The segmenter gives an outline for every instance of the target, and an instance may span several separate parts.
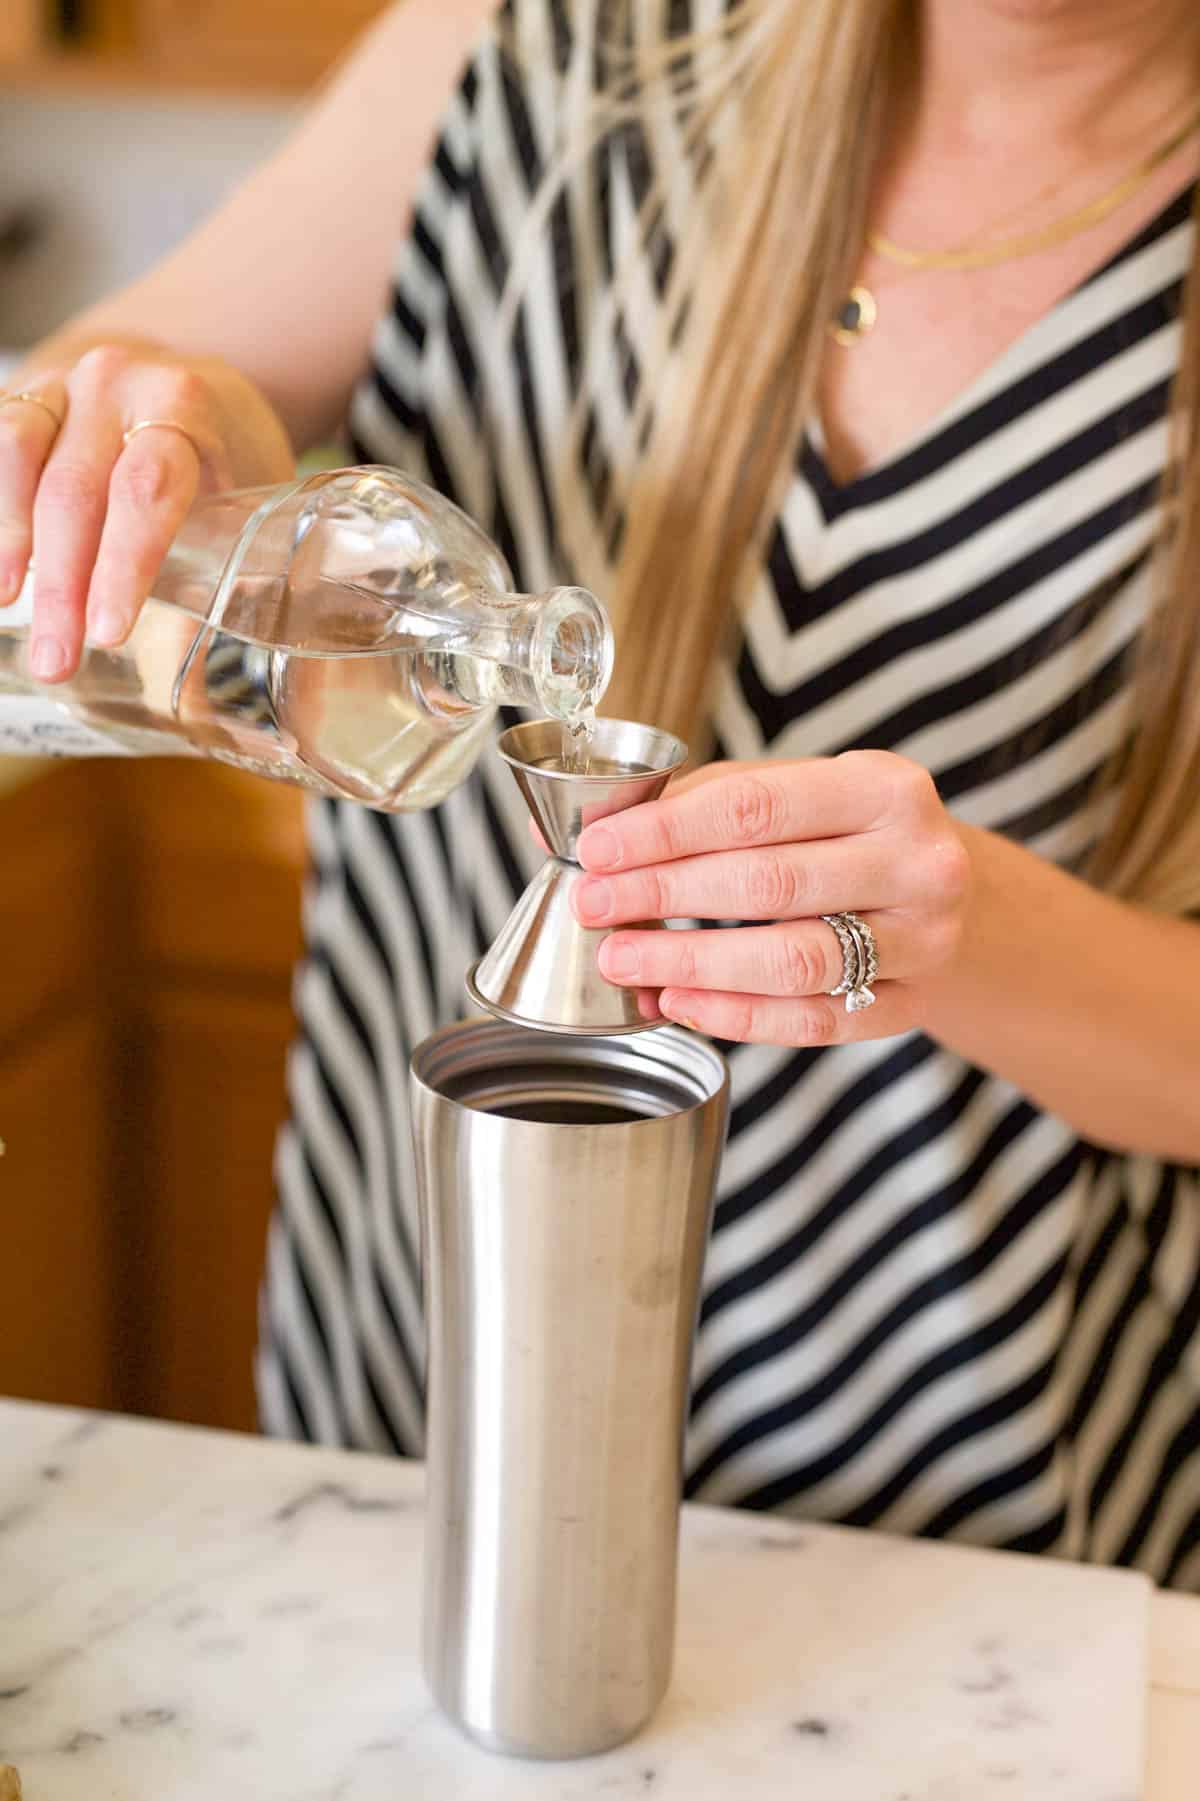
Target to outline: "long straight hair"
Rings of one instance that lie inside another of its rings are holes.
[[[708,27],[673,39],[632,0],[621,52],[609,57],[610,79],[595,87],[604,25],[593,15],[583,80],[591,88],[585,122],[563,164],[580,159],[597,136],[630,123],[651,135],[665,132],[696,173],[682,222],[668,205],[669,174],[653,183],[641,203],[641,243],[651,245],[668,218],[675,229],[651,362],[629,415],[600,534],[581,523],[579,469],[586,460],[586,381],[557,477],[566,548],[589,575],[603,579],[617,634],[617,666],[604,711],[648,719],[701,742],[712,661],[736,618],[744,584],[756,569],[804,426],[815,410],[829,321],[854,274],[866,231],[866,211],[898,60],[911,46],[911,0],[741,0]],[[1132,730],[1107,775],[1106,827],[1093,859],[1091,878],[1118,896],[1176,914],[1200,909],[1200,284],[1194,269],[1187,285],[1182,360],[1173,391],[1154,604],[1143,629],[1132,691]],[[619,269],[598,329],[610,329],[623,292]],[[597,569],[596,544],[616,541],[615,569]]]

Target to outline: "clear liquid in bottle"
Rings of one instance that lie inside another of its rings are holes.
[[[498,705],[519,706],[565,719],[593,718],[611,667],[611,633],[602,606],[583,590],[562,587],[540,595],[517,594],[496,547],[445,498],[393,471],[361,468],[312,478],[283,488],[217,495],[197,506],[177,535],[131,636],[119,649],[88,646],[72,680],[46,688],[31,679],[26,660],[31,602],[0,613],[0,748],[90,755],[106,748],[141,754],[198,754],[392,812],[433,806],[465,778],[487,741]]]
[[[432,695],[438,710],[430,710],[432,670],[420,651],[327,656],[266,649],[210,627],[198,629],[195,619],[153,599],[146,604],[128,642],[117,651],[89,648],[74,679],[48,692],[47,699],[133,754],[203,754],[254,773],[285,778],[318,792],[339,794],[388,811],[434,806],[469,772],[490,730],[493,715],[486,709],[458,706],[447,693]],[[0,634],[0,690],[25,688],[23,640]]]

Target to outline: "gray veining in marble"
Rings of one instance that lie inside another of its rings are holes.
[[[1141,1789],[1148,1585],[1137,1576],[703,1509],[686,1509],[676,1676],[666,1704],[645,1735],[623,1750],[574,1764],[518,1764],[477,1751],[434,1712],[417,1665],[422,1475],[412,1465],[0,1402],[0,1757],[21,1767],[29,1801],[526,1801],[1007,1801],[1137,1801]]]

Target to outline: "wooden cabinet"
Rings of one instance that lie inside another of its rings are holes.
[[[151,73],[157,71],[176,81],[202,68],[215,82],[241,87],[305,88],[318,79],[372,17],[382,10],[383,0],[252,0],[139,0],[139,48]]]
[[[102,1020],[77,1011],[45,1023],[21,1052],[0,1060],[0,1117],[6,1150],[0,1162],[0,1392],[109,1408],[121,1399],[120,1287],[117,1219],[109,1208],[113,1150],[105,1098],[105,1035]]]
[[[5,0],[0,12],[0,66],[34,56],[43,48],[44,10],[40,0]]]
[[[290,982],[300,943],[300,892],[304,860],[301,798],[297,792],[204,763],[166,761],[65,766],[0,799],[0,1140],[0,1393],[122,1408],[206,1424],[249,1428],[254,1422],[252,1370],[257,1296],[272,1201],[272,1146],[284,1113],[283,1069],[291,1029]]]
[[[58,771],[6,796],[0,804],[0,1141],[0,1389],[49,1400],[111,1405],[119,1396],[119,1228],[109,1202],[115,1170],[110,1107],[112,1068],[108,987],[116,969],[106,955],[111,894],[101,878],[96,834],[78,827],[94,813],[96,792],[91,769],[82,765]]]
[[[158,1417],[250,1429],[256,1424],[252,1373],[258,1293],[272,1201],[271,1169],[274,1140],[284,1113],[283,1055],[292,1023],[286,1004],[186,988],[155,993],[141,1009],[130,1076],[143,1129],[124,1144],[130,1187],[145,1196],[137,1305],[145,1324],[144,1353],[139,1363],[135,1407]]]
[[[123,827],[136,880],[128,888],[128,925],[139,970],[123,1004],[125,1087],[119,1106],[121,1186],[142,1197],[143,1236],[134,1303],[145,1333],[134,1402],[139,1410],[180,1420],[247,1428],[254,1424],[252,1369],[258,1290],[273,1196],[272,1161],[275,1137],[284,1116],[284,1062],[292,1027],[289,987],[300,948],[300,890],[304,859],[301,797],[296,791],[207,764],[162,762],[123,767]]]
[[[304,92],[320,79],[390,0],[93,0],[79,16],[81,25],[56,26],[56,18],[75,19],[75,8],[57,9],[45,0],[0,0],[0,79],[40,87],[104,86],[215,91]]]

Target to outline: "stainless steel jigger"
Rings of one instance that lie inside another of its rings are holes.
[[[556,720],[527,721],[504,732],[498,744],[552,854],[524,892],[490,949],[468,974],[467,987],[473,1001],[500,1019],[539,1030],[580,1035],[608,1035],[646,1030],[651,1025],[638,1012],[636,990],[617,987],[600,975],[597,951],[609,930],[580,926],[570,907],[569,892],[580,873],[574,850],[585,827],[616,812],[660,796],[671,774],[685,762],[688,748],[675,736],[640,723],[599,719],[586,751],[590,769],[581,775],[563,767],[563,726]],[[653,920],[639,925],[639,930],[662,924]]]

